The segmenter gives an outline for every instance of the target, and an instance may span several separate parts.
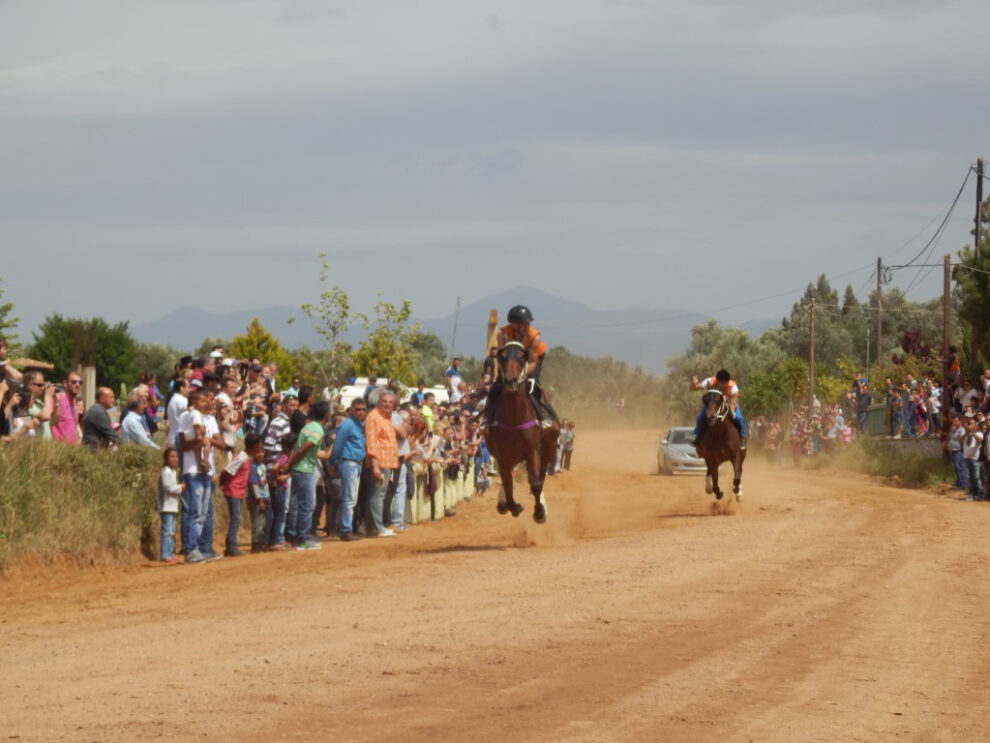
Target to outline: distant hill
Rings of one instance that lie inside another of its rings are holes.
[[[522,303],[530,307],[546,342],[552,347],[562,345],[577,354],[597,357],[609,356],[654,373],[666,373],[666,360],[681,353],[689,343],[691,326],[709,320],[707,316],[672,308],[597,310],[575,301],[560,298],[529,286],[519,286],[463,306],[458,316],[453,355],[480,357],[484,353],[485,333],[490,308],[497,309],[502,323],[509,307]],[[290,349],[304,344],[318,348],[320,341],[307,316],[287,305],[222,313],[210,312],[193,308],[178,308],[157,321],[131,326],[132,333],[139,341],[165,343],[179,349],[195,349],[205,336],[229,338],[242,332],[255,316]],[[448,347],[454,337],[455,312],[445,317],[419,321],[423,330],[436,333]],[[752,321],[741,326],[753,335],[777,324],[772,321]],[[365,333],[362,327],[355,327],[346,334],[345,340],[359,343]],[[293,315],[297,320],[291,324],[287,321]]]
[[[592,356],[609,356],[651,372],[662,373],[666,371],[665,361],[683,351],[690,339],[690,326],[709,319],[700,314],[669,308],[609,310],[597,310],[575,301],[560,298],[529,286],[519,286],[463,306],[460,312],[454,349],[457,354],[479,356],[484,352],[485,332],[490,308],[498,309],[500,322],[504,324],[506,311],[515,304],[526,304],[532,311],[537,325],[549,346],[563,345],[576,354]],[[446,317],[421,322],[424,329],[435,333],[449,346],[453,337],[454,317],[452,313]]]

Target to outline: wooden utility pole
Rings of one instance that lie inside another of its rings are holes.
[[[881,294],[882,272],[882,262],[879,256],[877,262],[876,275],[877,279],[876,288],[876,363],[878,366],[882,365],[882,311]]]
[[[942,310],[942,346],[943,372],[941,381],[941,408],[943,421],[949,410],[949,394],[948,389],[949,367],[948,362],[950,338],[950,313],[951,291],[950,283],[951,271],[950,257],[947,253],[944,257],[943,293]]]
[[[982,269],[980,246],[980,237],[982,217],[983,186],[984,164],[983,157],[978,157],[976,168],[976,206],[974,224],[974,256],[976,268]],[[976,324],[974,323],[971,329],[970,346],[970,361],[969,368],[973,378],[980,373],[978,342]]]
[[[980,254],[980,235],[982,219],[983,186],[984,168],[984,161],[981,156],[977,161],[976,171],[977,175],[976,192],[976,208],[974,238],[975,256],[979,264]]]
[[[816,328],[816,303],[814,298],[812,298],[810,309],[809,331],[810,341],[809,366],[809,415],[814,414],[815,386],[815,362]]]
[[[456,356],[456,351],[455,346],[456,342],[457,328],[459,319],[460,303],[460,298],[458,295],[456,302],[455,314],[450,352],[451,359]]]

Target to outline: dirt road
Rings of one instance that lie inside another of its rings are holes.
[[[5,579],[0,624],[0,740],[134,741],[143,739],[242,741],[300,740],[416,741],[984,741],[990,738],[990,601],[990,506],[928,493],[890,489],[853,475],[802,473],[750,465],[744,478],[746,498],[731,514],[713,515],[699,477],[662,478],[652,474],[657,436],[642,432],[582,433],[572,471],[549,481],[549,523],[533,525],[531,499],[520,519],[496,515],[493,495],[463,504],[455,519],[414,527],[400,538],[325,544],[321,552],[259,555],[196,566],[131,568]]]

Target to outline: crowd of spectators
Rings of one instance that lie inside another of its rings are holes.
[[[348,541],[394,537],[407,530],[404,505],[415,489],[413,466],[424,464],[429,495],[437,490],[435,470],[451,480],[468,472],[477,490],[487,489],[493,470],[479,416],[493,371],[489,363],[477,385],[462,379],[459,359],[454,359],[445,376],[446,400],[438,401],[422,380],[412,392],[370,376],[362,392],[345,401],[342,390],[326,388],[318,392],[295,376],[286,390],[276,388],[277,365],[256,359],[234,361],[219,346],[200,358],[184,357],[175,365],[174,376],[160,388],[154,374],[143,375],[119,407],[113,389],[98,387],[93,404],[84,410],[80,375],[72,370],[59,385],[45,381],[42,371],[21,372],[5,362],[0,368],[0,440],[28,437],[105,450],[128,444],[162,450],[157,506],[161,517],[161,561],[171,564],[179,561],[174,551],[177,531],[186,563],[201,563],[221,556],[213,547],[214,491],[222,493],[229,515],[223,554],[239,557],[238,534],[245,506],[250,524],[250,551],[320,550],[323,536]],[[569,421],[562,429],[554,470],[569,469],[574,445],[574,423]],[[0,344],[0,360],[5,359],[6,347]]]

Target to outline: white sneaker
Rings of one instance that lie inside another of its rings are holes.
[[[376,537],[393,537],[397,536],[396,532],[388,528],[383,528],[377,532]]]

